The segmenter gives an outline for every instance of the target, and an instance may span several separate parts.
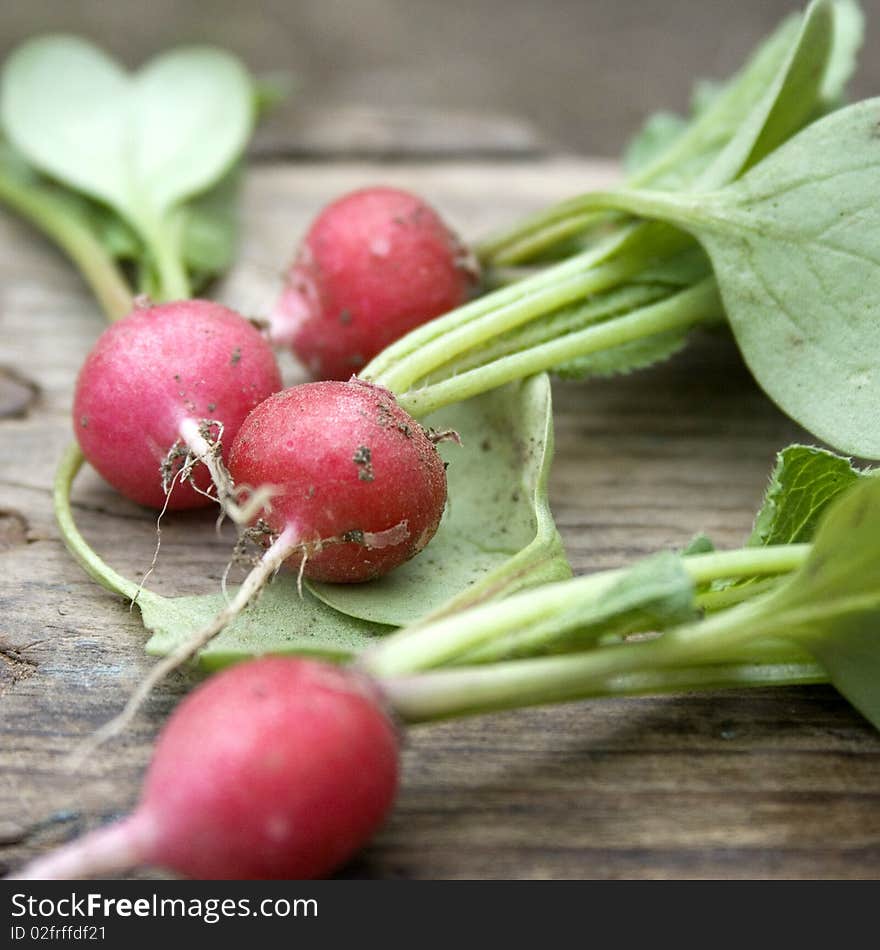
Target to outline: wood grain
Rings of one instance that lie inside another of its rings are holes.
[[[833,690],[824,687],[579,703],[413,729],[406,744],[404,783],[397,811],[373,844],[345,873],[355,877],[476,878],[866,878],[880,873],[880,738]],[[118,710],[133,685],[149,668],[142,627],[127,607],[95,586],[67,556],[54,528],[49,497],[53,469],[70,437],[68,411],[76,369],[103,325],[94,305],[68,264],[25,226],[0,216],[0,365],[14,371],[3,376],[0,453],[0,862],[8,866],[132,806],[157,728],[193,679],[182,674],[158,690],[125,739],[89,761],[78,775],[64,774],[59,763],[71,746]],[[735,545],[747,532],[777,448],[803,436],[756,388],[726,335],[703,335],[670,363],[630,376],[583,385],[556,385],[557,453],[551,501],[577,572],[620,564],[706,530],[720,546]],[[240,265],[216,294],[248,313],[260,314],[277,292],[279,272],[310,217],[330,196],[379,180],[423,191],[466,235],[477,235],[532,208],[612,179],[613,167],[574,159],[512,162],[262,164],[248,176]],[[76,514],[85,533],[113,566],[132,577],[149,564],[154,538],[153,516],[115,497],[94,475],[85,472],[75,487]],[[156,589],[181,593],[212,589],[225,565],[229,541],[213,537],[209,516],[189,515],[167,519]]]

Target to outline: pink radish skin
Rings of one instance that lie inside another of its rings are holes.
[[[103,332],[78,375],[73,411],[74,429],[83,454],[105,479],[126,497],[153,508],[162,508],[166,501],[159,467],[176,443],[198,442],[198,431],[203,419],[222,422],[224,455],[247,413],[270,394],[281,388],[280,374],[270,345],[244,317],[226,307],[203,300],[190,300],[155,306],[141,306]],[[175,482],[168,504],[169,510],[201,507],[213,503],[187,482]],[[193,468],[194,483],[205,492],[211,484],[211,476],[203,464]]]
[[[415,327],[466,302],[476,289],[477,273],[474,258],[433,209],[416,195],[390,187],[373,187],[350,193],[326,207],[310,228],[289,271],[281,297],[269,318],[273,341],[291,347],[315,379],[347,379],[384,348]]]
[[[141,801],[132,815],[113,825],[98,830],[26,866],[16,879],[67,879],[116,873],[137,865],[155,865],[197,879],[305,879],[325,877],[356,853],[376,831],[392,808],[399,777],[399,738],[376,685],[365,676],[346,669],[296,658],[268,658],[242,663],[211,678],[182,702],[161,733],[144,785]]]
[[[236,436],[229,458],[229,469],[237,485],[276,487],[270,509],[260,514],[280,543],[291,549],[288,565],[298,570],[306,548],[305,576],[315,580],[346,583],[366,581],[386,573],[418,553],[436,532],[446,501],[445,466],[427,432],[401,408],[387,389],[353,379],[348,382],[328,381],[306,384],[272,395],[248,416]]]

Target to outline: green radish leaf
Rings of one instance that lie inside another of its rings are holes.
[[[681,556],[687,556],[701,554],[711,553],[716,550],[715,546],[710,537],[703,533],[699,533],[692,538],[684,548],[680,552]]]
[[[803,16],[798,34],[786,57],[785,61],[759,99],[744,117],[741,124],[722,150],[695,182],[695,188],[706,190],[719,187],[736,178],[775,149],[816,116],[826,87],[826,75],[832,61],[836,21],[832,0],[814,0]],[[835,62],[835,72],[841,64]]]
[[[671,552],[662,552],[636,563],[585,612],[576,608],[560,617],[563,636],[551,647],[551,652],[589,647],[601,638],[620,637],[641,632],[656,632],[693,620],[697,614],[694,604],[694,590],[692,581],[682,565],[680,556]]]
[[[628,175],[634,175],[647,167],[670,148],[684,133],[688,127],[688,119],[671,112],[661,111],[650,116],[639,131],[631,139],[625,148],[621,159],[624,170]]]
[[[13,53],[3,69],[0,114],[6,134],[31,164],[55,179],[113,207],[149,241],[155,240],[163,219],[175,206],[210,187],[230,169],[245,147],[254,119],[253,84],[237,59],[220,50],[196,47],[176,50],[156,58],[136,74],[127,73],[103,52],[74,36],[51,36],[29,41]]]
[[[137,261],[144,256],[144,245],[130,226],[110,209],[69,190],[59,191],[67,201],[78,206],[83,217],[89,224],[103,246],[114,259],[122,261]]]
[[[33,187],[41,184],[40,177],[17,150],[0,136],[0,172],[8,182],[25,187]]]
[[[245,659],[266,654],[292,654],[316,656],[334,660],[348,660],[375,642],[376,638],[391,631],[389,627],[360,620],[333,610],[304,589],[300,598],[294,578],[281,575],[228,627],[199,653],[199,664],[205,668],[214,669]],[[137,600],[144,626],[153,633],[145,648],[150,655],[166,655],[208,623],[226,605],[221,593],[169,598],[142,591]]]
[[[0,138],[0,173],[8,187],[17,189],[21,192],[39,193],[56,208],[59,215],[69,215],[88,228],[101,243],[112,257],[119,259],[134,259],[142,253],[142,247],[136,236],[126,224],[108,207],[79,193],[60,186],[41,174],[28,163],[22,154],[9,143]]]
[[[811,552],[805,565],[776,590],[761,601],[759,617],[752,610],[751,623],[769,633],[790,638],[814,655],[825,668],[836,688],[876,726],[880,729],[880,479],[870,478],[859,482],[834,503],[821,521]]]
[[[741,70],[724,84],[703,108],[696,109],[690,122],[682,120],[676,135],[673,122],[663,120],[633,145],[637,158],[639,150],[644,154],[652,142],[656,150],[653,159],[634,170],[633,184],[665,189],[680,189],[688,187],[712,164],[727,144],[739,131],[761,101],[785,64],[800,33],[802,17],[796,13],[784,20],[770,36],[761,43]],[[661,146],[665,137],[665,148]]]
[[[648,167],[670,149],[717,100],[737,81],[736,77],[727,83],[720,83],[709,80],[698,80],[692,89],[690,114],[687,118],[671,112],[661,111],[649,117],[627,145],[622,156],[622,164],[627,174],[633,175]],[[706,162],[705,155],[697,156],[703,158],[703,168]]]
[[[655,194],[650,199],[653,214],[686,227],[699,239],[710,255],[728,319],[750,370],[767,394],[792,418],[836,449],[866,458],[880,458],[880,200],[880,98],[843,108],[808,127],[732,185],[709,195]]]
[[[869,472],[855,469],[849,460],[826,450],[811,446],[794,444],[779,452],[761,507],[756,516],[751,534],[745,545],[752,547],[812,542],[821,518],[830,504]],[[716,592],[756,584],[767,586],[766,578],[743,576],[735,580],[716,580],[711,586]]]
[[[670,330],[653,336],[621,344],[617,346],[575,359],[555,369],[554,373],[564,379],[581,380],[596,377],[608,377],[626,374],[652,365],[667,359],[684,349],[688,342],[689,332],[679,330]]]
[[[36,172],[12,145],[0,138],[0,200],[55,241],[77,265],[84,278],[91,286],[107,315],[112,319],[122,318],[132,307],[132,295],[129,287],[115,263],[115,254],[131,236],[130,230],[109,210],[51,182]]]
[[[854,468],[849,460],[826,450],[811,446],[791,445],[780,452],[750,537],[747,544],[753,546],[812,542],[819,521],[829,504],[868,473]]]
[[[181,209],[184,222],[183,226],[182,253],[188,269],[201,276],[203,281],[226,271],[233,261],[237,244],[239,220],[238,215],[238,202],[243,174],[242,166],[237,163],[214,187],[185,204]]]
[[[732,82],[726,92],[719,93],[701,117],[650,166],[632,178],[631,188],[650,183],[655,188],[704,192],[720,188],[736,179],[815,117],[835,46],[836,19],[833,0],[814,0],[803,16],[787,20],[759,50],[736,81]],[[668,224],[682,224],[673,216],[660,218],[666,223],[651,222],[629,229],[610,244],[609,258],[650,253],[669,234]],[[674,180],[664,179],[667,163],[672,170]],[[647,364],[636,362],[634,368]]]
[[[840,107],[844,98],[845,88],[857,65],[857,56],[864,40],[864,16],[856,0],[835,0],[833,5],[834,21],[834,39],[831,53],[820,92],[822,110],[828,111]]]
[[[282,71],[277,71],[256,76],[253,80],[253,91],[256,116],[260,119],[269,114],[293,94],[298,84],[293,74]]]
[[[789,16],[760,46],[738,74],[722,85],[698,84],[692,98],[692,115],[688,121],[664,112],[653,118],[632,144],[624,161],[635,185],[677,190],[691,187],[714,188],[733,180],[809,122],[837,104],[855,67],[855,58],[863,37],[863,16],[854,0],[818,0],[802,15]]]
[[[377,581],[359,585],[310,584],[311,590],[329,606],[368,621],[402,626],[428,614],[457,610],[532,585],[569,577],[571,572],[548,506],[547,483],[553,448],[552,411],[549,379],[542,374],[447,408],[427,417],[422,423],[440,430],[451,428],[458,432],[463,444],[441,443],[439,448],[448,463],[449,505],[434,540],[419,556]]]
[[[707,79],[699,79],[693,84],[690,103],[692,117],[696,118],[708,111],[725,91],[728,83]]]

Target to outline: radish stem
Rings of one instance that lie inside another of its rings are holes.
[[[74,559],[93,580],[111,592],[132,600],[138,595],[138,585],[119,574],[107,565],[88,544],[77,527],[73,517],[71,501],[71,486],[84,461],[84,456],[77,445],[72,445],[66,451],[56,473],[53,489],[53,503],[55,516],[63,542]]]
[[[77,267],[95,294],[108,320],[113,322],[125,316],[133,308],[133,293],[115,263],[92,233],[73,216],[57,206],[51,197],[21,186],[8,178],[0,171],[0,198],[59,245]]]
[[[453,661],[456,657],[495,641],[516,636],[528,638],[530,629],[540,621],[542,631],[553,633],[552,618],[600,600],[624,574],[623,570],[615,569],[514,594],[499,603],[492,602],[460,614],[456,614],[391,635],[361,657],[359,664],[373,675],[385,678],[405,675],[433,668]],[[810,550],[810,544],[795,544],[750,548],[682,557],[682,564],[695,585],[740,576],[770,576],[789,573],[803,564]],[[711,617],[701,622],[708,625],[717,618]]]
[[[573,670],[573,676],[552,678],[552,672],[561,673],[572,660],[571,656],[556,658],[427,672],[416,675],[382,680],[380,685],[399,716],[409,723],[415,723],[542,704],[603,697],[617,697],[730,688],[805,685],[829,682],[826,672],[817,663],[738,663],[705,665],[666,670],[644,670],[588,680]]]
[[[654,304],[511,355],[430,385],[402,392],[398,397],[399,404],[416,417],[421,417],[452,403],[467,399],[515,380],[547,370],[578,357],[588,355],[671,330],[682,329],[716,319],[722,311],[715,278],[708,278],[695,286]],[[378,381],[385,385],[383,376]]]

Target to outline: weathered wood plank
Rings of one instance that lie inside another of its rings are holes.
[[[409,737],[400,805],[388,827],[347,874],[374,877],[875,877],[880,864],[880,737],[829,688],[816,688],[581,703],[418,728]],[[158,690],[127,736],[70,776],[59,768],[64,753],[117,710],[148,665],[138,618],[87,579],[65,553],[53,525],[50,502],[51,473],[69,436],[68,410],[75,371],[103,324],[69,266],[26,227],[0,216],[0,362],[31,395],[0,420],[0,841],[0,861],[11,866],[69,834],[131,806],[157,728],[191,681],[182,674]],[[736,544],[747,532],[776,448],[803,435],[760,395],[725,336],[704,336],[666,365],[621,379],[555,387],[558,450],[551,498],[574,565],[579,572],[614,565],[707,530],[720,546]],[[332,195],[379,179],[424,192],[467,234],[476,235],[547,202],[611,179],[613,168],[575,160],[522,164],[264,165],[249,175],[241,262],[217,296],[255,315],[271,302],[283,264],[310,216]],[[88,472],[78,481],[74,498],[83,530],[110,562],[131,577],[147,567],[154,544],[153,516],[123,502]],[[229,541],[214,537],[209,517],[192,515],[167,519],[155,588],[178,593],[212,589],[225,565]]]
[[[294,100],[272,113],[260,124],[250,151],[252,156],[264,160],[337,158],[404,161],[467,158],[520,159],[537,157],[547,150],[547,142],[533,126],[519,117],[483,114],[461,110],[457,111],[405,107],[377,109],[366,106],[309,107]]]

